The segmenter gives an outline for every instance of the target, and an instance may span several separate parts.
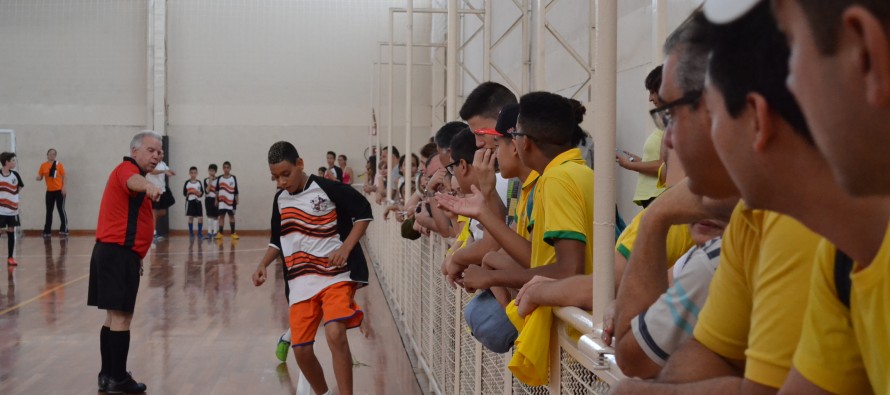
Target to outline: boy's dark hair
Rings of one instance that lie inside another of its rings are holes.
[[[218,168],[216,164],[211,164],[208,166],[208,170],[218,171]]]
[[[580,101],[570,98],[568,99],[575,117],[576,126],[572,137],[572,145],[577,146],[585,142],[585,139],[590,136],[586,131],[582,129],[580,125],[583,121],[586,112],[586,108]]]
[[[746,98],[749,93],[758,93],[764,97],[770,108],[790,124],[794,130],[811,142],[812,140],[803,114],[785,82],[789,72],[788,63],[790,52],[784,36],[779,30],[771,11],[769,2],[762,2],[741,18],[728,25],[715,27],[715,37],[708,71],[713,85],[724,95],[726,111],[734,118],[739,116],[746,104]]]
[[[650,92],[658,92],[662,81],[662,77],[663,65],[659,65],[649,72],[645,80],[645,88]]]
[[[420,156],[422,157],[429,158],[437,154],[437,147],[435,143],[428,143],[421,148],[420,152]]]
[[[193,171],[198,171],[197,167],[196,166],[191,166],[189,169],[189,171],[195,170]]]
[[[48,148],[47,154],[48,156],[49,152],[53,152],[53,151],[57,152],[58,151],[54,148],[50,148],[49,150]]]
[[[344,161],[348,161],[348,159],[346,155],[342,154],[341,153],[338,157],[338,158],[342,158]]]
[[[318,168],[318,171],[323,173],[327,171],[327,168],[322,166]]]
[[[328,155],[330,155],[335,157],[336,158],[337,156],[335,152],[333,151],[329,151],[325,154]]]
[[[886,32],[890,32],[890,2],[884,0],[796,0],[806,17],[817,48],[824,55],[833,55],[837,49],[839,28],[841,24],[841,17],[846,9],[855,5],[865,8],[877,18],[881,20]]]
[[[664,55],[678,54],[675,72],[675,77],[683,95],[703,91],[709,54],[711,49],[711,29],[713,25],[708,22],[700,8],[694,11],[676,30],[669,35],[664,45]],[[700,101],[693,103],[693,108],[697,108]]]
[[[451,157],[455,164],[456,164],[463,160],[468,164],[472,164],[477,147],[476,145],[475,136],[469,128],[466,128],[453,137],[450,147],[451,151]]]
[[[272,165],[285,161],[295,165],[299,156],[297,149],[290,143],[285,141],[278,141],[271,146],[268,153],[268,163]]]
[[[393,146],[389,146],[381,149],[381,151],[386,150],[387,150],[388,153],[391,148],[391,154],[395,155],[398,158],[402,157],[401,156],[397,147]]]
[[[15,155],[17,154],[10,152],[2,152],[4,153],[0,153],[0,165],[4,166],[10,161],[17,156]]]
[[[223,167],[227,166],[231,167],[231,163],[229,161],[225,161],[224,163],[223,161]]]
[[[445,124],[435,133],[434,139],[437,147],[444,149],[449,148],[454,137],[460,132],[468,127],[466,123],[458,121],[453,121]]]
[[[520,113],[518,121],[524,134],[539,146],[546,145],[552,145],[564,147],[571,146],[576,132],[577,124],[577,116],[569,100],[564,97],[548,92],[534,92],[524,95],[520,100]]]
[[[502,107],[508,104],[517,102],[516,96],[506,87],[498,83],[489,81],[481,84],[472,91],[467,97],[459,112],[460,117],[465,120],[478,116],[491,119],[496,119]]]

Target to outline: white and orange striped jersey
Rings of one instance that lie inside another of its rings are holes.
[[[0,215],[9,216],[14,216],[19,214],[19,203],[20,197],[19,193],[24,185],[20,176],[16,171],[12,170],[8,175],[3,175],[1,170],[0,173]]]

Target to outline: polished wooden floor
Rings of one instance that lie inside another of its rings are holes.
[[[276,339],[287,327],[287,307],[283,292],[284,284],[278,262],[269,267],[274,276],[262,287],[254,287],[250,278],[267,245],[267,238],[256,236],[218,242],[188,240],[188,236],[176,236],[153,247],[144,261],[145,271],[140,287],[133,324],[128,369],[155,394],[311,394],[291,354],[285,364],[274,358]],[[81,236],[68,239],[25,237],[17,242],[18,267],[6,267],[5,281],[0,274],[0,394],[96,394],[96,379],[100,363],[98,347],[99,331],[106,313],[86,305],[90,253],[94,243],[93,237]],[[366,312],[365,327],[349,331],[349,341],[355,362],[355,386],[357,394],[417,394],[421,392],[388,307],[372,270],[371,285],[358,291],[357,300]],[[323,331],[319,332],[315,349],[332,389],[335,383]],[[6,240],[0,240],[0,254],[6,254]]]

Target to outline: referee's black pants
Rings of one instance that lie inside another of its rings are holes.
[[[58,210],[61,222],[60,231],[64,233],[68,232],[67,215],[64,204],[65,197],[64,199],[61,190],[56,191],[46,191],[46,213],[45,224],[43,233],[47,234],[51,233],[54,205]]]

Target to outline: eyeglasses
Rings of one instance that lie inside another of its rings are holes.
[[[533,141],[537,140],[531,135],[527,133],[516,131],[511,131],[507,133],[512,139],[514,139],[520,136],[524,136],[529,139]]]
[[[702,91],[696,90],[697,91],[692,91],[685,94],[680,98],[654,109],[650,110],[650,115],[657,128],[661,130],[666,130],[672,119],[671,113],[669,112],[672,108],[684,105],[691,105],[696,104],[702,95]]]
[[[445,166],[444,167],[448,175],[453,177],[454,175],[453,171],[453,167],[457,165],[458,163],[458,161],[454,161],[449,164]]]

